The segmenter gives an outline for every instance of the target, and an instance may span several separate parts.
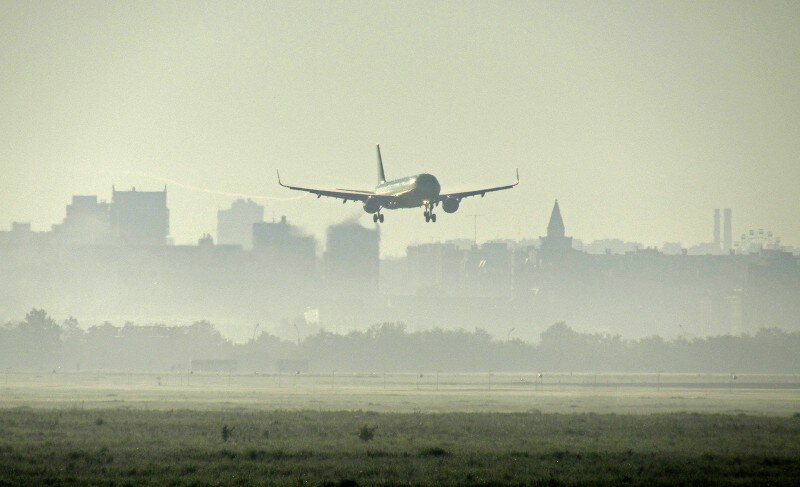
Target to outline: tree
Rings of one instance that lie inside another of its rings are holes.
[[[16,366],[27,368],[48,368],[55,367],[60,362],[61,342],[61,329],[51,317],[42,309],[32,309],[26,316],[24,321],[8,331],[9,359]]]

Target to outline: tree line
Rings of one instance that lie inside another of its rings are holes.
[[[309,372],[371,372],[375,371],[398,372],[434,371],[449,372],[625,372],[800,373],[800,333],[765,327],[752,334],[728,335],[688,339],[681,337],[669,340],[656,336],[638,339],[624,339],[618,335],[577,332],[562,322],[554,324],[541,333],[538,343],[493,338],[486,330],[438,329],[409,332],[402,323],[381,323],[364,330],[340,334],[321,331],[297,343],[264,333],[246,343],[234,343],[222,336],[211,322],[201,321],[184,326],[126,324],[119,326],[106,322],[83,329],[73,317],[58,323],[42,309],[32,309],[22,321],[0,325],[0,367],[4,370],[42,370],[65,371],[93,370],[148,371],[189,370],[193,360],[235,360],[239,372],[275,372],[280,361],[307,363]]]

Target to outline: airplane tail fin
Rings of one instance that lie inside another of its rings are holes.
[[[381,153],[379,144],[377,147],[377,166],[378,178],[380,184],[386,181],[382,160]]]

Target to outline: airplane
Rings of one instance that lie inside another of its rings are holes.
[[[381,154],[380,146],[377,144],[377,161],[378,183],[373,191],[345,189],[337,189],[329,190],[288,185],[283,183],[278,172],[278,182],[282,187],[314,194],[319,198],[323,196],[342,199],[344,204],[349,201],[359,201],[363,203],[364,211],[373,215],[373,221],[377,223],[384,223],[383,209],[391,210],[395,209],[424,207],[425,222],[436,222],[437,216],[433,210],[441,203],[443,210],[447,213],[455,213],[459,208],[461,199],[479,195],[483,197],[486,193],[513,188],[519,184],[519,172],[517,168],[516,182],[507,185],[459,192],[441,193],[441,186],[436,177],[427,173],[423,173],[391,181],[386,180]]]

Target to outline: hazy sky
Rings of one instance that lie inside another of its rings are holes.
[[[478,239],[536,237],[544,233],[554,198],[559,198],[568,234],[587,241],[612,236],[658,246],[666,240],[691,244],[711,240],[713,208],[733,207],[735,235],[751,227],[771,229],[789,244],[800,245],[800,2],[323,2],[236,3],[166,2],[3,2],[0,12],[0,229],[15,221],[30,221],[41,231],[60,221],[72,194],[94,194],[110,200],[111,188],[159,189],[167,182],[172,234],[177,244],[193,242],[204,232],[215,233],[217,209],[228,207],[233,197],[190,189],[284,198],[297,196],[275,184],[276,167],[288,183],[370,189],[375,185],[374,144],[381,143],[388,178],[424,171],[436,174],[445,190],[511,182],[518,166],[523,181],[516,190],[465,200],[459,212],[426,225],[421,209],[387,212],[383,228],[384,254],[399,255],[408,243],[472,237],[472,214],[479,214]],[[356,216],[373,225],[359,204],[309,197],[293,201],[261,200],[269,217],[283,215],[322,238],[326,225]]]

